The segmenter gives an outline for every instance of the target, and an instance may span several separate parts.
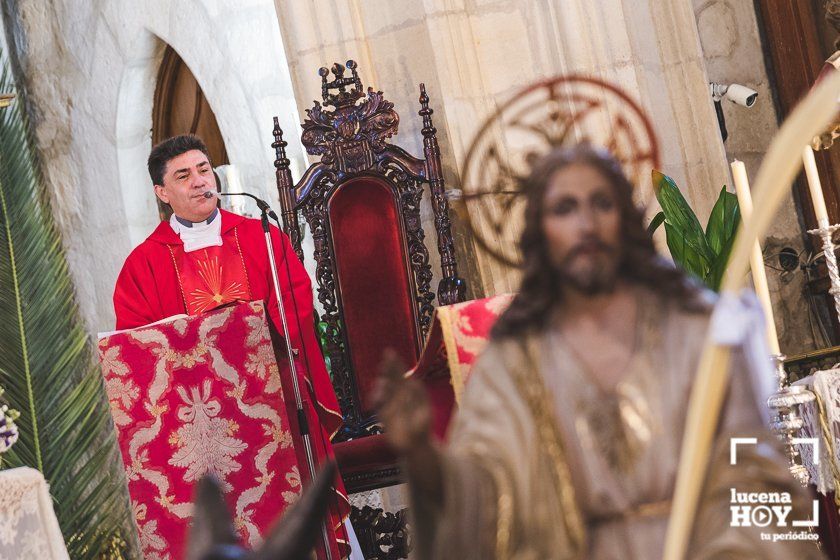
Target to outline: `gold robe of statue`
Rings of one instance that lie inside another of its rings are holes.
[[[492,341],[476,363],[451,428],[444,458],[444,511],[435,510],[424,495],[412,495],[418,559],[488,560],[493,559],[538,560],[554,559],[655,560],[662,556],[691,386],[709,322],[709,313],[690,313],[649,293],[639,299],[637,349],[625,376],[612,395],[604,393],[590,381],[556,329],[515,340]],[[730,527],[730,487],[740,492],[790,492],[795,506],[789,519],[811,519],[811,503],[789,473],[775,438],[764,427],[744,369],[733,367],[729,392],[710,470],[695,523],[689,559],[822,558],[814,541],[763,541],[760,533],[797,531],[801,528],[758,528]],[[760,446],[739,446],[737,466],[729,466],[729,437],[758,437]]]

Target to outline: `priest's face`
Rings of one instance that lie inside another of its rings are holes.
[[[611,291],[615,285],[620,253],[621,217],[614,188],[603,174],[595,168],[584,163],[574,163],[558,170],[549,179],[543,200],[542,225],[550,262],[566,285],[587,295],[591,295]]]
[[[216,190],[216,183],[212,168],[206,155],[199,150],[191,150],[175,157],[167,162],[163,177],[163,185],[155,185],[155,192],[162,202],[169,204],[178,217],[194,222],[200,222],[206,220],[212,213],[216,207],[216,197],[204,198],[204,192]]]

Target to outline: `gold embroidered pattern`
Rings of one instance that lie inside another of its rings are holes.
[[[199,276],[204,283],[204,287],[194,289],[190,293],[196,312],[200,313],[207,310],[238,299],[247,299],[247,293],[241,283],[233,281],[224,283],[222,266],[217,256],[208,256],[204,253],[205,258],[196,261]]]
[[[578,354],[574,346],[563,338],[563,346],[577,364],[583,382],[595,392],[582,395],[575,404],[576,412],[580,414],[591,434],[591,438],[613,472],[623,474],[632,472],[652,436],[653,422],[647,401],[632,385],[621,381],[613,388],[605,388],[595,381],[596,375],[588,367],[585,359]],[[640,366],[638,360],[651,348],[659,346],[659,331],[655,328],[656,322],[652,315],[657,307],[639,298],[638,302],[636,324],[636,338],[633,353],[629,360],[625,374],[630,375]]]
[[[178,281],[179,291],[181,295],[184,306],[185,313],[188,309],[187,302],[185,295],[183,291],[183,284],[180,271],[178,267],[177,260],[171,246],[167,245],[173,264],[176,274]]]
[[[250,283],[248,275],[248,270],[245,263],[244,256],[242,252],[238,236],[238,226],[233,228],[235,242],[242,266],[242,269],[244,273],[245,281],[246,287],[245,285],[246,292],[249,296],[245,299],[251,299],[251,295]]]
[[[279,368],[274,358],[274,352],[273,347],[269,342],[256,347],[254,351],[248,353],[245,365],[247,371],[255,375],[262,380],[266,381],[265,389],[266,393],[272,394],[281,389],[281,385]]]
[[[298,469],[295,465],[290,471],[286,473],[285,478],[292,490],[283,492],[282,496],[285,502],[290,505],[296,502],[300,496],[301,488],[301,477]]]
[[[597,445],[611,470],[618,473],[628,473],[633,470],[649,438],[650,429],[645,426],[649,423],[644,417],[646,413],[638,409],[635,404],[619,390],[601,393],[597,400],[583,398],[577,405],[578,411],[585,420],[593,435],[592,439]],[[638,424],[643,424],[641,430]]]
[[[543,447],[547,452],[553,466],[553,474],[565,516],[561,521],[565,524],[570,540],[570,548],[575,558],[580,557],[586,546],[586,530],[581,513],[578,507],[569,469],[552,403],[534,357],[538,352],[536,341],[532,335],[520,347],[524,359],[518,360],[510,369],[524,399],[533,414],[539,439]]]
[[[507,478],[500,468],[492,468],[491,466],[490,471],[494,479],[496,485],[497,495],[497,519],[496,542],[496,558],[500,559],[509,558],[511,554],[510,547],[510,535],[512,523],[513,507],[513,500],[511,486]]]
[[[219,416],[222,407],[218,400],[210,398],[211,390],[211,382],[207,379],[201,388],[191,387],[189,395],[184,387],[177,387],[177,391],[185,405],[178,409],[178,419],[185,423],[175,432],[178,450],[172,456],[169,462],[172,466],[186,468],[183,480],[189,482],[195,481],[208,472],[213,472],[218,477],[223,489],[229,492],[231,488],[225,477],[230,473],[240,470],[241,466],[234,458],[242,453],[247,447],[244,441],[232,437],[233,428],[230,421]]]

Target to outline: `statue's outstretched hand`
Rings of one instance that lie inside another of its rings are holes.
[[[384,353],[381,368],[381,375],[376,388],[375,401],[385,433],[392,448],[400,455],[404,457],[413,451],[430,446],[431,428],[431,407],[424,387],[415,379],[405,377],[406,368],[394,351],[389,349]]]
[[[418,380],[405,377],[406,367],[391,349],[384,353],[381,369],[382,373],[376,391],[375,400],[388,442],[403,461],[411,490],[416,500],[419,495],[433,507],[441,508],[444,500],[443,484],[442,455],[431,436],[431,406],[425,389]]]

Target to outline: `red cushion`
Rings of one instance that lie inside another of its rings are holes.
[[[358,177],[350,180],[340,186],[327,203],[337,270],[337,283],[344,314],[344,326],[346,330],[350,356],[364,415],[372,412],[371,394],[377,378],[384,349],[393,348],[408,367],[413,366],[419,356],[420,344],[415,326],[414,289],[403,239],[395,191],[385,180],[372,177]]]
[[[396,464],[397,457],[388,444],[385,435],[378,434],[370,436],[333,444],[333,448],[340,471],[345,478],[353,474],[367,472]]]
[[[395,465],[398,457],[388,444],[385,435],[377,434],[348,441],[333,444],[334,452],[342,475],[346,477],[353,474],[366,472]],[[449,379],[444,377],[429,379],[424,379],[423,384],[427,391],[432,408],[432,432],[439,440],[443,440],[454,408],[454,393]]]

